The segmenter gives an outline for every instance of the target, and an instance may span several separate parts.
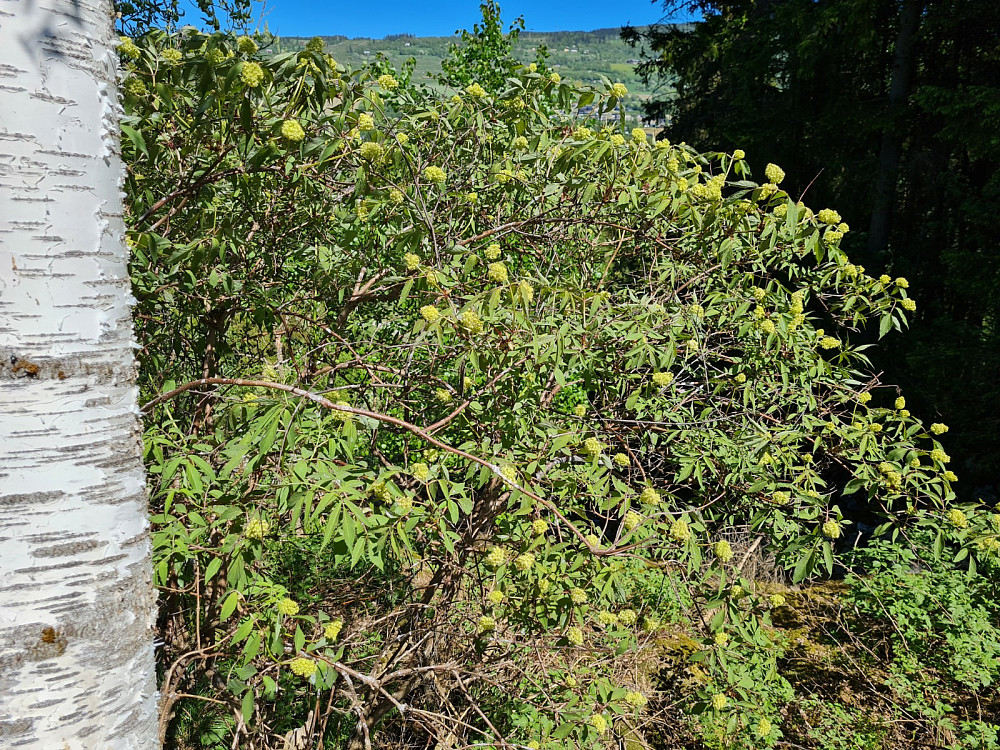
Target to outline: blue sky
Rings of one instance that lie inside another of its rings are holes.
[[[434,0],[430,2],[391,0],[376,2],[332,2],[328,0],[269,0],[264,7],[264,20],[272,33],[289,36],[302,36],[342,34],[351,37],[381,38],[389,34],[410,33],[419,36],[447,36],[462,28],[471,29],[480,16],[478,0]],[[659,20],[663,14],[661,2],[652,3],[648,0],[509,0],[500,3],[506,27],[520,15],[524,16],[527,29],[541,31],[568,30],[591,30],[628,24],[641,25]],[[183,22],[198,24],[196,16],[187,15]]]

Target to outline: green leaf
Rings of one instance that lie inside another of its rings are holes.
[[[241,713],[244,723],[249,724],[254,714],[255,696],[252,688],[247,690],[242,699],[241,704]]]
[[[222,557],[214,557],[206,567],[204,577],[206,583],[212,580],[212,579],[219,571],[223,562]]]
[[[128,138],[135,149],[147,157],[149,156],[146,144],[144,138],[140,132],[128,125],[122,124],[120,126],[122,131]]]
[[[233,590],[224,601],[220,611],[220,620],[225,623],[234,612],[239,602],[239,592]]]

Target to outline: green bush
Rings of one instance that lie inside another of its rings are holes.
[[[157,582],[164,594],[164,704],[172,743],[213,746],[222,731],[263,746],[288,741],[356,748],[386,744],[600,746],[612,736],[641,737],[655,688],[642,659],[683,619],[709,647],[691,652],[698,670],[688,711],[718,746],[775,741],[790,687],[775,669],[780,652],[769,620],[784,598],[754,590],[722,538],[736,523],[761,536],[796,582],[833,572],[847,495],[892,529],[934,529],[973,563],[996,553],[984,514],[952,507],[951,473],[935,436],[866,371],[865,345],[851,344],[852,332],[872,321],[883,335],[906,324],[906,280],[870,277],[839,250],[843,227],[830,209],[814,213],[782,192],[777,168],[758,186],[737,154],[705,153],[611,128],[597,130],[559,116],[573,105],[612,109],[627,92],[619,83],[575,90],[543,71],[519,67],[502,92],[468,86],[442,99],[384,72],[344,70],[315,42],[300,52],[263,57],[257,40],[185,30],[176,36],[153,31],[126,50],[124,142],[134,280],[152,495]],[[655,585],[672,587],[672,602],[649,596]],[[195,710],[184,695],[212,696]]]

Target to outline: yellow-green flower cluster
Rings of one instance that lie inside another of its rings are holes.
[[[395,90],[399,87],[399,83],[395,77],[389,74],[383,74],[378,77],[377,80],[378,85],[383,89],[387,91],[391,91]]]
[[[654,489],[650,487],[645,487],[642,492],[639,499],[642,504],[652,505],[659,504],[661,500],[659,493]]]
[[[785,172],[778,166],[770,162],[765,168],[765,177],[768,182],[778,186],[784,179],[785,177]]]
[[[291,671],[297,676],[308,679],[317,671],[318,667],[315,661],[307,658],[297,657],[291,661],[290,666]]]
[[[148,93],[148,89],[143,81],[134,77],[130,77],[125,84],[125,93],[136,98],[144,98]]]
[[[620,624],[626,627],[631,627],[635,625],[638,620],[638,615],[634,609],[623,609],[618,614],[618,620]]]
[[[549,76],[550,83],[554,84],[558,84],[561,82],[561,78],[560,74],[556,72],[552,72]]]
[[[499,284],[504,284],[508,282],[508,270],[505,264],[501,261],[497,261],[489,264],[488,269],[488,279]]]
[[[714,201],[718,201],[722,199],[722,189],[724,185],[724,177],[720,174],[709,179],[703,183],[697,183],[691,188],[691,193],[694,197],[705,200]]]
[[[378,481],[370,484],[368,488],[369,493],[378,500],[382,502],[388,502],[391,498],[391,493],[387,485],[384,481]]]
[[[502,590],[498,588],[495,588],[488,592],[486,598],[488,603],[492,606],[497,606],[504,602],[505,596]]]
[[[403,257],[404,264],[407,270],[411,271],[415,270],[419,267],[421,258],[417,255],[412,253],[406,253]]]
[[[473,310],[466,310],[460,317],[461,324],[471,335],[477,335],[483,332],[484,328],[484,323],[478,314]]]
[[[771,722],[765,717],[760,719],[755,728],[755,733],[759,739],[766,739],[771,734],[772,728]]]
[[[532,570],[536,563],[536,559],[534,555],[530,553],[522,553],[515,558],[514,565],[516,569],[522,572],[526,572]]]
[[[655,385],[661,387],[665,387],[671,384],[674,378],[673,372],[667,371],[661,371],[653,374],[652,378]]]
[[[441,184],[445,182],[447,178],[446,172],[442,168],[432,165],[426,167],[423,171],[424,177],[430,182],[436,184]]]
[[[744,160],[746,155],[744,150],[740,149],[735,149],[733,152],[733,160]]]
[[[205,57],[208,62],[213,65],[218,65],[226,60],[227,56],[223,50],[217,47],[213,47],[206,52]]]
[[[716,645],[721,647],[727,645],[729,641],[729,635],[724,631],[719,631],[713,636],[713,641]]]
[[[618,623],[618,617],[615,613],[605,610],[603,610],[597,614],[596,618],[599,624],[605,627],[615,627]]]
[[[452,402],[453,398],[451,391],[445,388],[437,388],[435,391],[434,397],[436,401],[442,404],[447,404]]]
[[[363,159],[373,162],[381,160],[384,154],[384,149],[380,143],[372,141],[363,142],[360,148],[360,154]]]
[[[942,463],[946,463],[950,462],[950,456],[944,452],[941,448],[934,448],[930,453],[930,458],[934,461]]]
[[[480,617],[477,624],[477,633],[484,634],[494,631],[496,627],[496,622],[493,617],[485,616]]]
[[[574,646],[582,646],[584,642],[584,635],[582,629],[576,626],[572,626],[566,629],[565,637],[570,644]]]
[[[601,714],[594,714],[589,718],[588,722],[597,732],[602,734],[608,731],[609,727],[609,721]]]
[[[305,131],[297,120],[290,119],[283,122],[280,131],[282,136],[287,140],[291,142],[301,142],[305,137]]]
[[[257,52],[259,48],[256,42],[251,38],[247,36],[240,36],[237,40],[237,48],[240,53],[247,54],[253,54]]]
[[[669,533],[671,539],[675,541],[683,543],[688,541],[692,536],[689,526],[686,521],[682,519],[679,519],[674,521],[671,525]]]
[[[728,703],[727,697],[724,694],[718,693],[712,696],[711,701],[711,705],[715,710],[720,711],[724,709]]]
[[[883,476],[887,486],[891,489],[898,490],[902,487],[902,475],[889,463],[884,462],[879,465],[879,471]]]
[[[474,98],[479,99],[486,97],[487,93],[483,87],[478,83],[473,83],[466,88],[467,93]]]
[[[619,82],[611,85],[609,92],[611,96],[619,99],[625,97],[628,93],[628,88],[624,84]]]
[[[285,597],[278,601],[276,608],[281,615],[288,616],[293,616],[299,612],[299,604],[290,598]]]
[[[540,519],[533,520],[531,525],[532,533],[538,536],[542,535],[546,533],[548,529],[548,524],[544,519]]]
[[[245,532],[246,537],[252,539],[262,539],[268,532],[270,528],[270,524],[266,520],[259,517],[255,517],[248,522]]]
[[[895,409],[900,410],[906,408],[906,402],[905,397],[900,396],[895,399],[894,404]]]
[[[249,88],[256,88],[261,85],[265,77],[264,71],[261,65],[256,62],[251,61],[244,64],[240,72],[241,81]]]
[[[414,463],[410,468],[410,473],[418,482],[426,483],[430,477],[430,470],[428,465],[423,462]]]
[[[790,310],[793,314],[799,314],[803,313],[803,301],[804,293],[802,290],[798,290],[791,295]]]
[[[636,691],[627,691],[624,699],[626,703],[638,709],[645,707],[648,703],[648,699],[640,692]]]
[[[948,432],[949,428],[946,424],[942,423],[933,423],[930,428],[931,432],[936,435],[940,435]]]
[[[840,347],[841,343],[838,339],[828,336],[823,336],[819,341],[819,346],[824,349],[834,349]]]
[[[497,260],[500,256],[502,251],[500,245],[496,243],[492,243],[485,248],[484,255],[487,260]]]
[[[626,531],[633,531],[641,525],[643,519],[641,515],[633,511],[628,511],[623,519],[623,525]]]
[[[496,568],[505,564],[508,558],[507,552],[502,547],[494,546],[487,555],[486,562],[490,567]]]
[[[949,510],[946,516],[947,520],[956,528],[963,529],[968,526],[968,519],[964,512],[954,507],[953,509]]]
[[[838,225],[841,221],[841,217],[839,213],[833,209],[825,208],[817,212],[816,217],[819,222],[829,225]]]
[[[434,305],[428,305],[420,307],[420,315],[426,322],[432,324],[439,320],[441,315],[440,311]]]
[[[517,289],[522,300],[526,303],[530,303],[533,299],[534,293],[534,289],[531,284],[531,283],[526,280],[522,280],[518,282]]]
[[[620,468],[627,468],[630,464],[630,460],[628,455],[623,453],[617,453],[612,456],[612,461],[614,465]]]
[[[978,548],[982,553],[989,554],[996,554],[1000,549],[1000,541],[995,537],[985,537],[980,539],[976,543]]]
[[[162,50],[160,54],[161,58],[169,64],[177,64],[182,58],[182,53],[179,49],[171,48],[167,48]]]
[[[730,543],[725,540],[721,540],[716,542],[713,549],[715,555],[722,563],[728,563],[734,556],[734,552]]]
[[[587,455],[594,457],[599,455],[603,452],[604,446],[596,437],[590,437],[585,440],[582,447],[582,452]]]
[[[580,588],[572,588],[569,593],[570,598],[573,604],[580,605],[587,603],[588,597],[585,591]]]
[[[527,138],[524,136],[518,136],[513,139],[512,144],[513,150],[518,151],[522,151],[527,150],[529,144]]]
[[[137,45],[127,36],[121,36],[119,39],[119,44],[118,49],[120,53],[136,61],[140,57],[141,52]]]
[[[917,306],[916,302],[911,298],[906,298],[901,301],[901,305],[904,310],[911,312],[915,311]]]
[[[344,624],[342,620],[338,619],[327,624],[324,629],[324,637],[331,642],[335,641],[339,636]]]
[[[904,277],[897,277],[894,282],[897,287],[905,289],[909,287],[909,281]]]
[[[956,474],[950,470],[947,470],[942,473],[942,477],[947,481],[954,482],[958,480],[958,478]]]
[[[842,533],[842,526],[835,520],[831,519],[823,522],[821,529],[823,536],[831,540],[839,538]]]
[[[781,593],[777,593],[771,595],[769,599],[770,605],[774,608],[778,608],[783,607],[786,603],[786,598]]]

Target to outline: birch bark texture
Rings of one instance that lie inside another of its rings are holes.
[[[155,600],[151,579],[149,528],[135,378],[134,341],[122,208],[118,93],[111,3],[104,0],[0,0],[0,747],[54,750],[156,748],[157,704],[153,651]]]

